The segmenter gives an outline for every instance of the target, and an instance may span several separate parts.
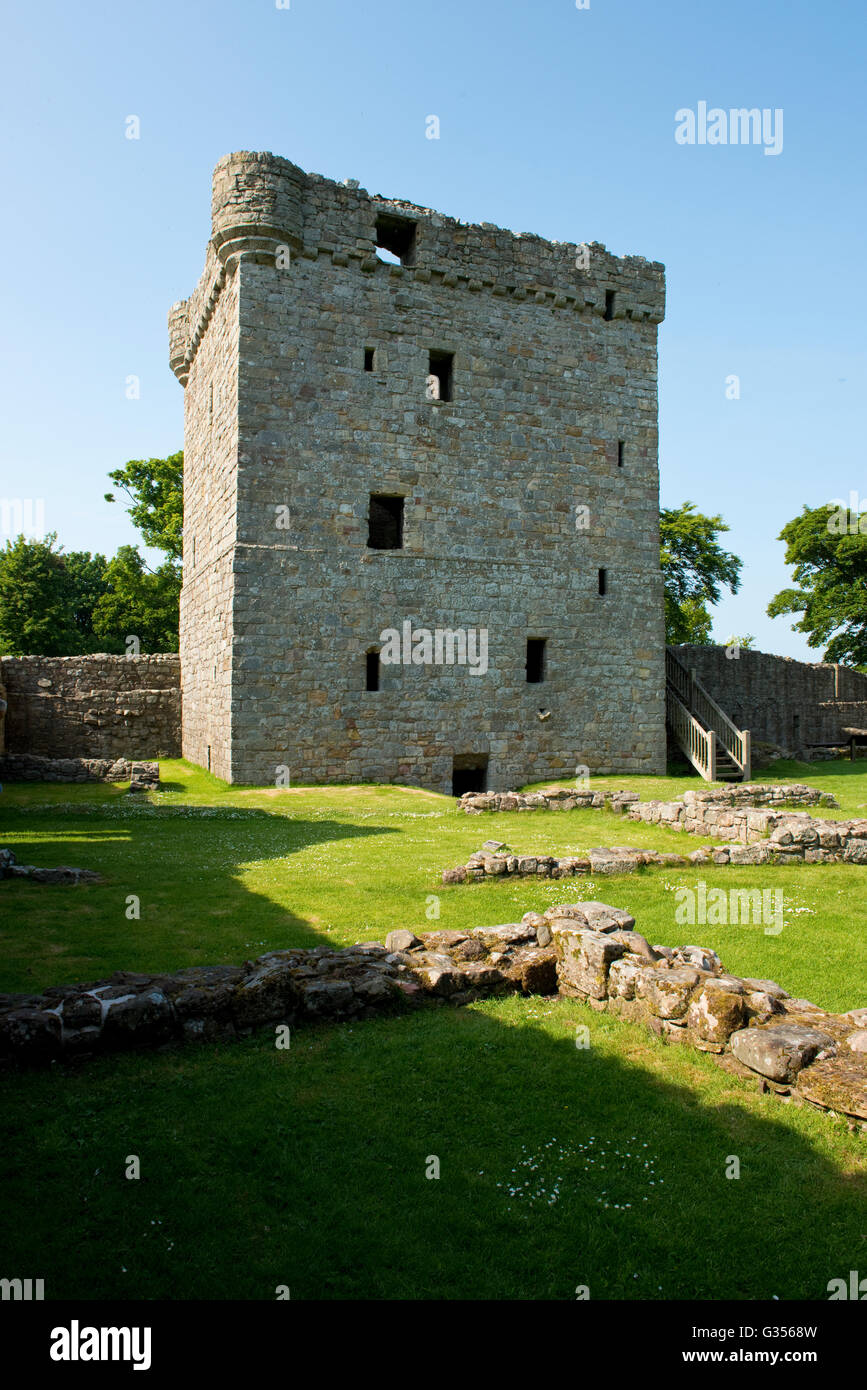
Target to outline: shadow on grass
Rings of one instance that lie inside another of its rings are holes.
[[[642,1030],[594,1014],[572,1001],[508,999],[460,1010],[430,1007],[397,1017],[293,1031],[290,1051],[276,1051],[272,1032],[234,1044],[96,1061],[81,1071],[1,1078],[0,1097],[9,1135],[3,1160],[4,1260],[9,1275],[43,1275],[46,1298],[275,1299],[278,1285],[289,1285],[292,1299],[575,1299],[577,1286],[588,1285],[591,1298],[826,1299],[828,1281],[864,1264],[865,1175],[853,1172],[857,1141],[822,1115],[784,1110],[777,1101],[748,1092],[704,1058],[647,1040]],[[141,1157],[141,1181],[126,1182],[123,1169],[130,1152]],[[589,1027],[590,1048],[574,1046],[576,1024]],[[737,1157],[741,1177],[728,1178]]]
[[[49,985],[91,980],[120,968],[153,973],[195,965],[234,963],[288,944],[305,947],[330,944],[329,934],[261,891],[248,888],[242,876],[247,865],[272,860],[275,896],[284,895],[289,874],[281,875],[281,864],[304,849],[346,839],[398,834],[396,827],[288,817],[259,809],[163,808],[144,803],[124,807],[121,816],[110,803],[96,809],[98,824],[66,818],[51,809],[33,816],[22,813],[3,817],[4,839],[20,862],[49,867],[65,864],[94,870],[103,876],[103,883],[61,887],[5,878],[0,884],[5,920],[0,936],[0,989],[33,991]]]

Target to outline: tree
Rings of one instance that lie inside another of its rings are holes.
[[[792,629],[807,634],[807,644],[812,648],[826,646],[823,660],[867,667],[867,523],[867,513],[850,513],[832,504],[826,504],[815,508],[803,507],[802,513],[784,526],[778,538],[786,542],[785,562],[792,567],[796,587],[785,589],[774,596],[767,608],[768,615],[802,614]]]
[[[163,551],[168,559],[156,569],[150,569],[135,546],[122,546],[109,566],[108,591],[100,602],[97,621],[99,630],[107,636],[138,636],[142,651],[177,651],[181,578],[183,506],[183,450],[163,459],[132,460],[109,474],[111,481],[125,493],[130,503],[127,512],[140,531],[146,544]],[[115,501],[114,493],[105,493],[106,501]]]
[[[85,552],[63,553],[62,547],[56,546],[57,536],[53,531],[43,539],[28,539],[22,535],[10,541],[0,553],[0,649],[11,655],[73,655],[101,649],[93,626],[94,608],[105,589],[106,557]]]
[[[712,620],[707,608],[719,602],[721,585],[735,593],[739,590],[742,561],[719,545],[716,537],[730,529],[720,515],[706,516],[697,512],[693,503],[688,501],[675,509],[661,509],[660,516],[661,563],[664,581],[666,644],[689,643],[709,646]]]
[[[94,610],[99,600],[106,590],[106,575],[108,563],[103,555],[86,552],[70,552],[64,556],[71,606],[72,632],[77,643],[68,654],[77,654],[84,651],[115,650],[101,645],[94,628]]]
[[[117,646],[119,650],[126,650],[126,637],[138,637],[140,652],[158,652],[177,651],[179,646],[178,617],[181,576],[180,567],[168,559],[154,571],[149,571],[136,546],[121,546],[106,568],[106,590],[98,601],[94,614],[94,628],[97,633]]]
[[[164,551],[171,561],[180,562],[182,555],[183,491],[183,450],[164,459],[130,460],[121,468],[109,473],[110,480],[125,493],[131,504],[127,509],[128,514],[141,533],[146,544]],[[105,500],[111,502],[116,500],[114,493],[105,493]]]

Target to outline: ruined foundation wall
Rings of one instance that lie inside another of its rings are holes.
[[[141,759],[180,756],[180,666],[177,654],[160,654],[132,657],[97,654],[71,657],[24,656],[0,658],[0,686],[5,686],[8,708],[5,719],[5,754],[14,756],[27,754],[53,758]]]

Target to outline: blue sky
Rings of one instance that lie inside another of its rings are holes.
[[[372,192],[410,199],[468,221],[486,221],[560,240],[592,241],[666,263],[669,311],[660,331],[660,457],[663,506],[689,499],[730,522],[726,544],[744,558],[743,589],[716,610],[715,636],[752,632],[760,649],[817,660],[788,620],[765,617],[766,602],[789,578],[778,530],[801,506],[867,492],[865,459],[864,64],[867,10],[862,0],[594,0],[580,11],[572,0],[363,0],[209,0],[5,6],[0,102],[4,193],[0,496],[45,498],[45,522],[69,549],[113,550],[137,536],[121,508],[103,503],[108,471],[132,457],[161,456],[182,446],[182,391],[167,367],[166,316],[170,303],[189,294],[201,271],[209,227],[210,171],[221,154],[240,149],[270,150],[331,178],[355,177]],[[783,108],[783,150],[768,157],[760,146],[678,145],[674,113],[702,102],[719,107]],[[440,140],[425,139],[426,116],[440,118]],[[141,119],[140,140],[124,138],[129,115]],[[726,399],[726,377],[740,377],[740,400]],[[140,400],[125,398],[130,375],[140,378]]]

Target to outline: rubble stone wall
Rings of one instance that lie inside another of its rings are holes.
[[[180,686],[180,660],[177,654],[159,654],[131,657],[99,654],[69,657],[0,657],[0,685],[6,688],[5,754],[14,756],[33,755],[50,758],[73,758],[89,760],[141,759],[180,756],[181,697]]]
[[[842,665],[803,662],[762,652],[741,650],[737,659],[730,658],[726,647],[685,645],[672,646],[672,651],[687,668],[695,670],[701,682],[739,728],[750,730],[753,741],[763,741],[794,753],[815,745],[843,745],[847,740],[841,731],[843,724],[861,725],[867,705],[867,674]],[[847,710],[835,707],[836,702],[852,702],[862,707],[855,718],[846,717]]]
[[[690,944],[677,949],[651,944],[637,931],[634,917],[599,901],[552,906],[543,914],[528,912],[521,921],[467,931],[391,932],[385,940],[337,950],[326,947],[269,952],[241,966],[191,967],[169,975],[119,973],[94,983],[51,988],[38,995],[0,995],[0,1058],[9,1063],[44,1064],[120,1050],[199,1040],[216,1041],[269,1029],[278,1044],[280,1026],[338,1018],[362,1018],[427,999],[458,1004],[506,993],[559,994],[584,1000],[590,1008],[647,1024],[659,1036],[722,1056],[740,1075],[758,1077],[764,1087],[845,1116],[867,1129],[867,1007],[836,1015],[802,999],[794,999],[774,981],[730,976],[715,951]]]
[[[791,805],[839,805],[833,796],[802,784],[767,786],[740,784],[727,787],[686,791],[679,802],[641,802],[637,792],[558,789],[529,794],[466,794],[458,808],[469,814],[497,811],[567,810],[608,807],[632,819],[699,836],[737,842],[737,848],[703,848],[685,856],[625,846],[591,848],[582,856],[518,855],[499,841],[489,841],[463,865],[443,872],[443,883],[460,883],[501,875],[534,876],[559,878],[591,873],[604,875],[633,872],[646,865],[729,864],[751,865],[799,860],[810,863],[867,863],[867,819],[830,820],[791,810]]]
[[[157,790],[159,786],[159,766],[157,762],[134,761],[126,759],[51,758],[32,755],[10,755],[0,758],[0,781],[16,782],[27,781],[73,783],[90,782],[131,782],[130,790]]]
[[[458,809],[467,814],[508,811],[598,809],[608,806],[614,811],[627,812],[640,802],[640,794],[623,789],[610,790],[592,790],[588,787],[564,788],[558,787],[530,793],[504,792],[466,793],[459,798]],[[685,792],[682,801],[694,806],[696,815],[702,814],[703,807],[749,807],[795,805],[838,805],[836,799],[829,794],[802,784],[763,785],[748,783],[740,783],[721,787],[703,787]],[[681,804],[654,802],[644,804],[656,806]]]

